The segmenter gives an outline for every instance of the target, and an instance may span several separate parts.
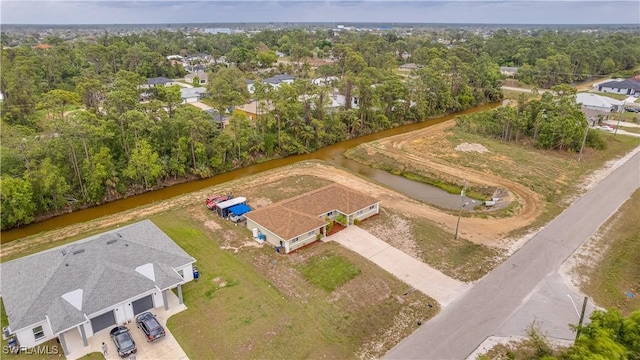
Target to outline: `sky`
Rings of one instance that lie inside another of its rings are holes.
[[[490,24],[636,24],[640,24],[640,0],[613,1],[603,0],[558,0],[536,1],[520,0],[498,1],[477,0],[457,1],[413,0],[379,0],[357,1],[335,0],[302,0],[226,1],[216,0],[182,1],[146,0],[132,1],[100,0],[95,1],[77,0],[64,1],[60,0],[0,0],[0,24],[140,24],[270,22],[333,22],[337,24],[353,22],[467,23]]]

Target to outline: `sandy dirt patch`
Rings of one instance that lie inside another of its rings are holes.
[[[468,152],[472,152],[485,153],[490,151],[487,148],[480,144],[463,142],[464,143],[459,144],[455,149],[457,151]]]

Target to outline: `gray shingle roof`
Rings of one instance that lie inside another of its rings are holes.
[[[63,331],[85,320],[85,315],[91,316],[108,307],[157,288],[162,290],[184,282],[174,269],[196,261],[149,220],[137,223],[53,249],[1,264],[2,280],[0,284],[1,292],[11,328],[15,331],[43,320],[48,316],[54,332]],[[81,312],[61,297],[62,295],[78,289],[83,289]],[[147,262],[154,265],[155,282],[134,270]]]
[[[146,83],[149,85],[154,85],[165,84],[173,82],[173,80],[163,77],[157,77],[155,78],[148,78]]]
[[[628,80],[616,81],[611,81],[599,84],[598,86],[601,87],[617,88],[622,89],[629,89],[640,90],[640,82],[636,81],[632,79],[626,79]]]

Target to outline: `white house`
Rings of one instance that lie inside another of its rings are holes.
[[[578,93],[576,96],[576,102],[583,105],[581,106],[584,108],[595,110],[603,112],[619,111],[623,111],[623,103],[622,101],[599,95],[591,93]]]
[[[203,85],[207,83],[208,79],[208,73],[204,71],[197,71],[195,72],[187,74],[184,78],[190,85],[197,76],[199,83],[199,84]]]
[[[158,77],[154,78],[148,78],[145,83],[140,86],[140,88],[150,88],[158,86],[169,86],[174,84],[174,81],[171,79],[163,77]]]
[[[293,84],[296,78],[293,76],[286,74],[282,74],[280,75],[276,75],[272,77],[261,80],[263,84],[269,84],[273,88],[278,88],[282,84],[286,83],[287,84]],[[255,88],[254,81],[250,80],[246,80],[248,92],[252,94],[255,92]]]
[[[280,246],[286,254],[313,242],[326,235],[328,222],[341,220],[346,227],[379,213],[380,200],[338,184],[332,184],[295,197],[244,214],[247,219],[247,227],[260,239],[265,241],[274,246]]]
[[[198,102],[206,93],[206,88],[202,87],[195,87],[193,88],[181,88],[180,90],[181,96],[183,100],[183,103],[189,103]]]
[[[311,80],[312,83],[319,86],[327,84],[332,84],[338,81],[339,79],[338,77],[334,76],[330,76],[326,77],[322,77],[314,79]]]
[[[1,292],[8,319],[9,332],[17,337],[20,346],[30,348],[57,337],[66,355],[79,349],[69,349],[65,337],[81,338],[84,348],[88,346],[88,339],[101,331],[108,331],[112,326],[130,321],[139,313],[155,308],[169,309],[168,293],[177,288],[179,303],[183,304],[182,285],[193,280],[193,266],[195,259],[185,252],[154,224],[149,219],[137,223],[48,250],[1,264],[2,279]]]
[[[636,93],[640,93],[640,81],[632,79],[621,80],[619,79],[598,84],[597,90],[601,92],[614,93],[626,95],[635,95]]]

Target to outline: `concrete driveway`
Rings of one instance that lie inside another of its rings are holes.
[[[444,307],[449,304],[469,289],[471,286],[447,276],[416,259],[395,248],[364,230],[356,226],[350,226],[345,229],[324,239],[323,241],[335,241],[366,258],[414,288],[435,299]]]
[[[178,360],[189,359],[173,335],[166,325],[168,318],[177,313],[186,309],[186,305],[180,304],[176,295],[170,292],[168,298],[170,309],[165,311],[163,307],[150,310],[156,317],[165,329],[166,333],[165,337],[153,343],[148,343],[144,335],[143,331],[136,326],[135,321],[132,321],[126,325],[130,332],[137,347],[136,360]],[[68,355],[66,359],[77,359],[89,353],[94,352],[102,353],[101,347],[102,341],[108,345],[108,353],[105,359],[121,359],[118,355],[114,343],[109,337],[109,333],[113,326],[112,326],[97,333],[88,339],[89,346],[81,349]]]

